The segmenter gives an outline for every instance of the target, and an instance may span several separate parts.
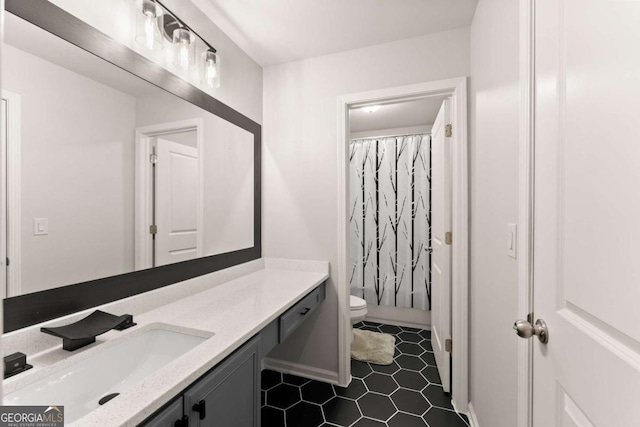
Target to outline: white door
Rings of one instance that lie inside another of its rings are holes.
[[[445,136],[445,126],[449,123],[450,111],[450,100],[445,100],[442,105],[432,128],[432,244],[432,303],[432,331],[431,340],[438,369],[444,391],[450,392],[450,355],[445,348],[446,340],[451,339],[451,246],[446,243],[446,235],[451,229],[451,182],[450,149],[449,138]]]
[[[535,70],[536,104],[535,108],[534,317],[548,323],[549,341],[546,346],[534,338],[533,427],[640,427],[640,218],[640,129],[638,117],[640,110],[640,2],[612,0],[544,0],[535,2]]]
[[[155,221],[157,228],[157,233],[155,237],[155,266],[163,265],[187,260],[199,257],[201,252],[200,235],[203,231],[198,229],[200,205],[199,194],[198,153],[196,148],[163,139],[157,137],[156,144],[157,161],[155,165]]]

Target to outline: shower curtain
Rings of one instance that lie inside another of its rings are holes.
[[[349,274],[351,294],[364,298],[369,304],[416,308],[430,311],[431,305],[431,229],[430,225],[431,207],[430,175],[431,169],[431,137],[427,134],[383,138],[351,140],[350,147],[350,268]]]

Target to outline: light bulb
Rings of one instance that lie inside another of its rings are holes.
[[[189,67],[189,48],[188,44],[184,41],[180,41],[179,56],[179,64],[181,68],[186,69]]]
[[[150,50],[153,50],[155,41],[155,17],[153,14],[145,12],[144,17],[145,22],[144,26],[146,47]]]
[[[174,31],[173,35],[174,51],[174,58],[173,62],[175,67],[185,70],[192,70],[195,66],[195,49],[196,45],[195,40],[195,36],[187,28],[179,28]]]
[[[361,108],[366,112],[369,113],[372,113],[380,109],[380,106],[378,105],[372,105],[374,106],[369,106]]]
[[[158,21],[162,15],[162,10],[153,0],[141,0],[138,4],[138,8],[136,11],[136,42],[148,50],[161,50],[163,40],[158,25]]]
[[[201,59],[201,78],[203,85],[204,85],[210,88],[218,88],[220,85],[220,58],[214,50],[212,49],[203,52]]]
[[[211,81],[217,77],[217,69],[215,64],[215,60],[210,59],[208,60],[207,61],[207,73],[206,78]]]

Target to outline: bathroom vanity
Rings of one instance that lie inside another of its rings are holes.
[[[87,315],[83,313],[3,335],[3,345],[10,351],[21,349],[27,354],[33,369],[4,381],[5,404],[46,404],[52,400],[65,408],[66,426],[181,426],[202,426],[215,425],[259,426],[261,361],[274,347],[285,340],[309,319],[317,318],[316,311],[325,298],[325,282],[328,277],[328,262],[261,260],[180,283],[98,308],[110,313],[132,312],[137,325],[124,331],[111,331],[97,337],[95,343],[72,352],[63,350],[59,339],[40,332],[40,326],[57,326],[71,323]],[[105,402],[105,397],[118,394]]]
[[[251,339],[222,362],[198,380],[172,401],[142,424],[144,426],[162,427],[215,426],[260,426],[260,370],[261,360],[270,350],[289,336],[325,298],[325,283],[322,283],[293,306],[263,329]]]

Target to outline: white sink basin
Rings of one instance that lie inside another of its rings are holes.
[[[4,405],[57,405],[64,406],[66,423],[73,422],[99,407],[99,400],[112,393],[122,393],[136,383],[144,379],[203,342],[208,338],[162,329],[151,329],[102,350],[98,346],[93,354],[66,368],[49,375],[16,391],[4,396]]]

